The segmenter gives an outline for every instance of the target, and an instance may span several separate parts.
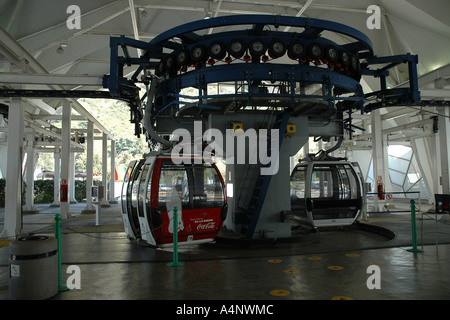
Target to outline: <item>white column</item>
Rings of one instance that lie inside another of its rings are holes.
[[[440,150],[439,133],[433,133],[432,137],[431,138],[431,150],[433,156],[431,157],[432,161],[433,169],[433,194],[430,194],[431,197],[434,198],[434,194],[438,194],[442,193],[440,181],[441,171],[441,159]],[[434,204],[434,200],[433,198],[433,202]]]
[[[88,121],[86,148],[86,158],[87,156],[86,165],[86,206],[82,213],[95,213],[95,209],[93,206],[92,198],[91,189],[93,185],[93,147],[94,139],[93,141],[94,124],[90,121]]]
[[[6,166],[7,162],[7,148],[6,144],[5,146],[0,145],[0,178],[6,178],[6,174],[7,170]],[[3,115],[0,115],[0,128],[6,128],[6,123],[4,119]],[[6,132],[0,132],[0,139],[5,140],[6,140]]]
[[[6,184],[5,197],[9,200],[5,202],[5,209],[4,228],[0,235],[1,239],[18,237],[22,232],[21,215],[21,186],[22,180],[21,178],[23,141],[24,133],[24,107],[20,98],[13,98],[9,108],[8,127],[8,146],[7,159]]]
[[[374,188],[374,192],[377,192],[377,185],[379,178],[383,179],[384,184],[384,174],[385,170],[384,165],[384,150],[383,148],[382,123],[380,115],[380,111],[381,110],[377,109],[371,112],[371,122],[372,144],[373,168]],[[380,211],[378,197],[376,194],[374,197],[374,207],[375,205],[374,211]]]
[[[72,107],[70,102],[66,100],[63,101],[62,125],[61,136],[62,136],[61,153],[61,171],[60,176],[61,180],[60,209],[62,219],[66,219],[71,217],[70,212],[70,205],[69,201],[70,190],[67,189],[67,196],[63,200],[62,188],[68,188],[69,184],[69,177],[70,155],[70,143],[71,117],[71,113]]]
[[[70,155],[69,177],[69,193],[70,191],[69,199],[70,203],[77,203],[77,202],[75,198],[75,152],[71,152]]]
[[[35,160],[35,154],[34,143],[35,131],[31,128],[25,128],[26,144],[26,151],[27,155],[26,166],[26,203],[25,207],[24,212],[29,213],[37,213],[37,212],[34,206],[34,182]]]
[[[110,188],[109,203],[112,204],[118,203],[115,199],[115,159],[116,155],[115,148],[115,141],[111,139],[111,144],[110,148],[111,152],[110,151],[111,156],[110,161],[110,170],[111,174],[110,179]]]
[[[450,131],[450,126],[449,117],[450,113],[448,108],[443,108],[440,113],[444,114],[446,116],[439,116],[439,140],[440,144],[441,166],[441,178],[442,194],[450,194],[450,180],[449,169],[450,165],[449,163],[450,157],[449,153],[450,153],[449,141]]]
[[[383,181],[385,189],[385,192],[393,191],[392,190],[390,178],[389,171],[389,156],[388,147],[389,149],[388,140],[388,136],[389,135],[385,134],[381,136],[383,136],[382,145],[383,155],[382,153],[383,161]],[[383,120],[381,125],[384,129],[385,126],[383,122],[384,122]]]
[[[103,132],[102,149],[102,184],[104,188],[103,193],[104,191],[103,198],[101,201],[101,205],[104,206],[109,206],[109,203],[107,199],[107,165],[108,167],[107,158],[107,152],[108,136],[104,133]]]
[[[60,205],[59,197],[60,179],[60,150],[58,147],[56,150],[55,148],[54,159],[54,200],[51,206],[54,207],[59,207]]]

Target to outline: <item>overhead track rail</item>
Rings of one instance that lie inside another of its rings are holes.
[[[147,126],[154,126],[159,117],[179,117],[206,116],[212,113],[248,112],[265,111],[280,112],[289,107],[294,116],[306,115],[313,118],[328,118],[339,112],[348,112],[350,125],[352,111],[356,109],[363,113],[382,106],[409,104],[417,103],[420,99],[417,82],[417,57],[411,54],[388,57],[375,57],[370,39],[360,31],[345,25],[320,19],[272,15],[233,15],[196,21],[173,28],[159,35],[149,42],[123,37],[111,37],[111,73],[104,77],[104,87],[108,89],[113,97],[129,97],[133,92],[138,95],[137,83],[144,83],[146,90],[131,106],[136,132],[141,132],[139,123],[143,118]],[[408,63],[410,85],[400,90],[387,89],[386,78],[390,69],[401,63]],[[380,78],[380,92],[365,94],[359,82],[362,75]],[[129,78],[124,77],[124,66],[137,65],[137,71]],[[224,86],[234,87],[234,91],[226,93],[210,88]],[[195,88],[199,94],[184,95],[182,89]],[[143,54],[138,57],[131,57],[131,48],[140,49]],[[346,38],[345,43],[338,43],[329,39]],[[307,90],[318,85],[320,90]]]

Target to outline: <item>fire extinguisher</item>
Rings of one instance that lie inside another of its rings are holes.
[[[68,202],[68,185],[66,184],[61,184],[60,189],[60,202]]]
[[[384,193],[384,184],[381,176],[378,177],[377,188],[378,197],[380,200],[384,200],[385,196]]]

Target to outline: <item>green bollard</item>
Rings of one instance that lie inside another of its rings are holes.
[[[173,260],[172,262],[167,264],[167,266],[172,267],[179,267],[184,266],[184,263],[178,261],[178,207],[175,206],[173,209]]]
[[[61,226],[60,228],[61,220],[61,215],[57,213],[54,217],[55,221],[55,238],[57,239],[58,251],[58,284],[59,292],[65,291],[69,290],[67,286],[62,284],[62,266],[61,245]]]
[[[412,234],[413,249],[409,249],[406,251],[413,252],[423,252],[423,250],[418,249],[417,246],[416,226],[415,205],[415,201],[413,200],[410,201],[411,205],[411,216]]]

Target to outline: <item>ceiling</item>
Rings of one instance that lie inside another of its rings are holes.
[[[450,65],[450,2],[446,0],[339,0],[198,0],[95,0],[0,0],[0,72],[8,71],[2,61],[11,61],[12,56],[23,72],[34,72],[42,74],[101,77],[109,72],[110,51],[109,42],[110,37],[122,35],[144,41],[149,41],[160,33],[184,23],[210,17],[239,14],[272,14],[298,16],[329,20],[345,24],[366,34],[372,40],[375,55],[382,56],[410,53],[419,55],[418,74],[423,81],[421,88],[439,89],[438,95],[450,101],[449,87]],[[399,67],[390,72],[387,84],[392,87],[398,86],[408,80],[408,71]],[[369,30],[367,22],[372,13],[367,11],[368,6],[376,4],[381,8],[381,20],[380,29]],[[79,28],[72,29],[68,27],[68,20],[73,21],[73,11],[68,10],[71,5],[77,5],[81,12]],[[363,78],[362,82],[365,92],[378,90],[378,81]],[[102,88],[97,84],[89,83],[84,86],[71,84],[63,87],[67,89],[85,89]],[[53,107],[52,101],[45,101],[49,108],[40,106],[40,112],[50,112]],[[135,67],[130,67],[125,73],[132,73]],[[439,86],[436,86],[436,79],[440,79]]]
[[[81,0],[0,0],[0,25],[16,40],[51,74],[89,75],[100,76],[109,73],[109,37],[123,35],[146,41],[167,30],[178,25],[207,17],[247,13],[264,14],[297,15],[334,21],[348,25],[365,33],[372,41],[377,56],[411,53],[419,55],[418,76],[450,63],[450,16],[450,2],[446,0],[397,0],[393,1],[381,0],[343,0],[337,1],[325,0],[301,1],[287,0],[195,0],[191,1],[179,0],[119,0],[115,1],[101,0],[91,1]],[[379,5],[382,13],[381,29],[368,30],[366,23],[371,14],[366,12],[367,8],[374,4]],[[73,4],[77,5],[81,10],[80,29],[69,29],[66,21],[72,17],[73,12],[66,10]],[[392,72],[389,83],[394,86],[407,80],[402,72]],[[57,51],[60,47],[64,48],[62,54]]]

